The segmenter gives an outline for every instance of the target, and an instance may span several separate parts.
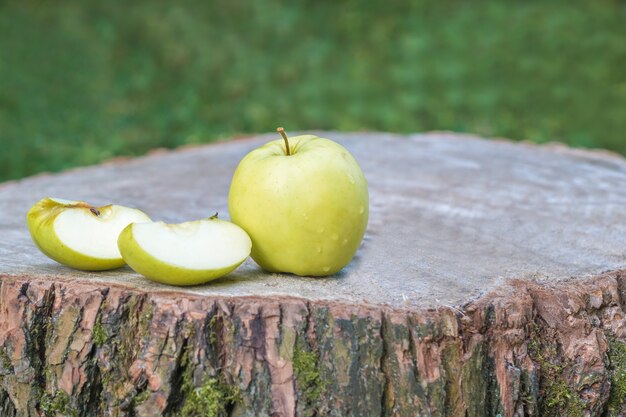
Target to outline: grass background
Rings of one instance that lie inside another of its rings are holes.
[[[270,0],[247,2],[239,0],[185,0],[174,2],[162,0],[110,1],[61,0],[53,2],[0,0],[0,180],[24,177],[40,171],[55,171],[78,165],[90,164],[118,155],[139,155],[151,148],[213,141],[239,134],[272,131],[279,124],[289,130],[322,129],[410,132],[442,129],[543,142],[557,140],[576,146],[607,148],[626,154],[626,2],[622,0],[567,1],[445,0],[388,1]]]

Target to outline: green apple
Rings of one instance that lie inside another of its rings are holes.
[[[251,248],[251,240],[244,230],[231,222],[220,220],[215,215],[211,218],[177,224],[167,224],[162,222],[129,224],[121,233],[118,240],[118,247],[126,263],[137,272],[152,280],[167,284],[184,286],[202,284],[227,274],[235,269],[249,256]]]
[[[229,210],[232,221],[246,230],[252,240],[252,257],[263,269],[273,272],[285,272],[305,276],[324,276],[336,273],[349,263],[355,254],[362,240],[368,221],[369,200],[367,182],[356,160],[345,148],[333,141],[310,135],[287,138],[283,128],[278,128],[284,140],[274,140],[252,151],[242,159],[235,172],[229,192]]]
[[[52,198],[44,198],[31,207],[27,215],[27,222],[33,241],[44,254],[56,261],[76,269],[85,270],[104,270],[118,268],[125,264],[117,247],[117,240],[120,233],[127,225],[133,222],[149,222],[150,218],[139,210],[117,205],[109,205],[101,207],[96,207],[81,201],[74,201]]]

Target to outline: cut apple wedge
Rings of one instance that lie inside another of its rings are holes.
[[[128,224],[136,222],[151,222],[150,218],[140,210],[117,205],[108,205],[100,207],[96,207],[81,201],[73,201],[55,198],[44,198],[35,204],[29,211],[27,215],[27,222],[33,241],[44,254],[56,261],[76,269],[85,270],[104,270],[118,268],[125,264],[117,246],[117,240],[120,233]]]
[[[119,250],[127,264],[137,272],[152,280],[166,284],[186,286],[202,284],[227,274],[235,269],[249,256],[251,249],[251,240],[244,230],[232,223],[212,217],[212,218],[176,224],[167,224],[162,222],[130,224],[120,234],[118,241]]]

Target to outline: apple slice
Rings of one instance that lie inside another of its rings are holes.
[[[125,264],[117,246],[117,239],[121,231],[129,224],[135,222],[150,222],[150,218],[140,210],[117,205],[108,205],[101,207],[96,207],[81,201],[73,201],[55,198],[44,198],[31,207],[27,215],[27,222],[33,241],[44,254],[56,261],[76,269],[85,270],[104,270],[118,268]]]
[[[120,235],[118,241],[119,250],[127,264],[137,272],[155,281],[167,284],[184,286],[202,284],[227,274],[235,269],[249,256],[251,249],[251,240],[245,231],[231,222],[220,220],[215,215],[211,218],[177,224],[167,224],[163,222],[147,223],[136,223],[127,226]]]

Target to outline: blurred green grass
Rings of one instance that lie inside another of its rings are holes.
[[[93,163],[118,155],[137,155],[156,147],[208,142],[238,134],[272,131],[279,124],[289,130],[324,129],[412,132],[439,129],[545,142],[556,140],[575,146],[608,148],[626,155],[626,4],[623,0],[583,2],[549,1],[386,1],[277,1],[248,2],[233,0],[167,2],[163,0],[131,2],[62,0],[54,2],[30,1],[0,1],[0,180]]]

